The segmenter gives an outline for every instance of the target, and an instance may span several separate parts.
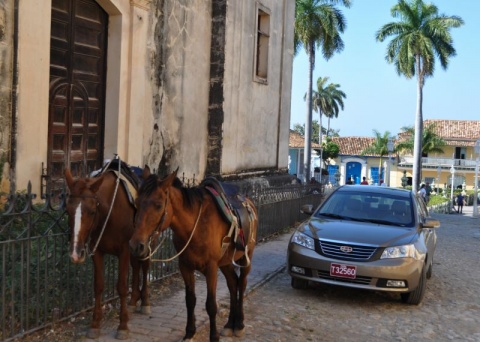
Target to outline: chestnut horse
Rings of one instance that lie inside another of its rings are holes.
[[[105,254],[115,255],[118,259],[118,272],[117,289],[120,299],[120,323],[117,329],[116,339],[127,339],[129,335],[128,324],[129,316],[126,299],[128,292],[128,286],[127,282],[130,262],[132,266],[132,291],[129,305],[132,309],[136,309],[137,301],[141,299],[141,312],[146,314],[150,313],[149,291],[147,278],[150,260],[142,261],[130,255],[129,242],[132,235],[135,210],[134,206],[129,201],[127,192],[122,184],[117,184],[117,175],[111,170],[104,171],[99,177],[73,179],[70,169],[66,169],[64,174],[69,191],[69,195],[66,207],[71,234],[70,239],[70,256],[73,263],[83,263],[88,253],[92,257],[94,269],[94,288],[95,302],[91,326],[86,336],[94,339],[99,337],[102,317],[102,308],[101,301],[104,288],[104,276],[103,271]],[[142,287],[140,290],[140,274],[143,270]]]
[[[243,336],[245,327],[244,322],[243,300],[247,284],[247,277],[251,268],[250,262],[256,242],[256,234],[258,222],[256,209],[250,199],[245,199],[244,206],[249,210],[250,220],[248,237],[244,241],[245,251],[236,251],[233,240],[222,250],[222,242],[225,242],[231,226],[223,216],[213,196],[202,186],[186,188],[176,176],[177,170],[162,180],[156,175],[152,174],[146,165],[143,176],[144,182],[140,188],[137,200],[137,211],[135,219],[135,230],[130,242],[131,252],[140,257],[152,256],[150,242],[155,240],[160,233],[170,227],[173,233],[173,242],[178,254],[179,268],[185,284],[187,315],[185,340],[193,338],[196,331],[194,311],[196,300],[194,271],[198,270],[206,276],[207,288],[206,309],[210,322],[210,341],[219,341],[219,335],[216,324],[217,305],[216,298],[218,267],[225,277],[230,294],[230,311],[228,320],[222,332],[223,336]],[[234,263],[243,265],[236,267]]]

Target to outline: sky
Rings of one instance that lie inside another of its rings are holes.
[[[397,0],[354,0],[350,8],[338,6],[346,18],[347,26],[342,37],[345,46],[343,51],[334,55],[328,61],[324,59],[321,50],[317,50],[313,81],[315,90],[318,77],[329,77],[329,83],[337,83],[346,94],[344,101],[344,110],[339,112],[338,118],[330,120],[331,129],[339,130],[340,137],[354,136],[374,137],[374,129],[382,134],[388,130],[393,136],[401,132],[401,127],[414,126],[417,96],[417,78],[408,79],[398,75],[394,65],[386,62],[385,56],[389,38],[381,43],[376,41],[375,34],[385,24],[399,20],[391,16],[390,10]],[[448,67],[445,71],[436,59],[434,75],[426,80],[423,90],[423,119],[480,120],[480,46],[479,42],[480,28],[480,0],[432,0],[441,14],[461,16],[465,25],[450,30],[457,55],[449,59]],[[293,71],[290,128],[297,124],[305,125],[307,112],[306,103],[304,99],[308,84],[308,59],[303,49],[294,58]],[[327,119],[322,117],[322,126],[327,127]],[[319,120],[318,113],[313,112],[313,120]]]

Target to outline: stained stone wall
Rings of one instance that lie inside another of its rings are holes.
[[[152,31],[150,46],[153,105],[152,119],[146,119],[144,147],[146,163],[164,172],[180,167],[180,171],[201,178],[207,175],[229,175],[244,173],[286,170],[288,162],[288,135],[289,129],[291,77],[293,58],[293,35],[294,3],[287,0],[263,0],[259,2],[268,9],[271,16],[271,31],[269,47],[269,81],[263,84],[253,81],[257,11],[257,1],[235,1],[219,0],[203,1],[181,0],[158,0],[153,2],[154,9],[151,13]]]
[[[13,0],[0,0],[0,155],[9,153],[9,137],[11,117],[11,113],[12,71],[12,47],[13,23],[11,19],[13,18],[12,10],[13,6]]]
[[[8,183],[6,179],[8,172],[3,172],[3,168],[8,168],[8,163],[4,164],[10,152],[10,146],[11,112],[12,71],[13,21],[13,0],[0,0],[0,180],[0,192],[4,192],[8,191]]]

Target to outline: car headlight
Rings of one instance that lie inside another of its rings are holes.
[[[314,239],[298,231],[293,234],[292,239],[291,241],[304,247],[307,248],[314,250],[315,249],[314,240]]]
[[[417,254],[416,247],[412,244],[407,245],[390,247],[389,247],[384,250],[381,256],[381,259],[396,258],[416,258]]]

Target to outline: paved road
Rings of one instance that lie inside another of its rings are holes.
[[[266,242],[259,243],[254,254],[252,271],[249,277],[248,295],[245,302],[246,334],[243,338],[224,338],[220,340],[229,342],[238,341],[367,341],[371,342],[400,341],[480,341],[480,219],[471,218],[472,207],[464,207],[464,214],[436,215],[442,225],[438,232],[439,237],[432,278],[427,283],[427,290],[423,303],[418,306],[409,306],[401,303],[398,295],[394,295],[316,284],[305,290],[294,290],[290,285],[290,278],[285,270],[286,248],[290,234],[284,234]],[[130,322],[130,342],[180,341],[184,335],[186,316],[183,282],[173,282],[166,296],[156,300],[150,316],[132,314]],[[85,338],[85,324],[89,314],[82,325],[79,321],[70,323],[73,327],[70,332],[56,328],[30,341],[91,341]],[[198,332],[194,341],[208,341],[208,319],[204,307],[206,292],[202,275],[197,276],[197,303],[196,312]],[[219,330],[225,323],[227,312],[227,291],[223,276],[219,275],[218,291],[219,315],[217,322]],[[102,336],[96,341],[105,342],[118,341],[114,339],[118,317],[111,317],[106,319],[102,327]]]

